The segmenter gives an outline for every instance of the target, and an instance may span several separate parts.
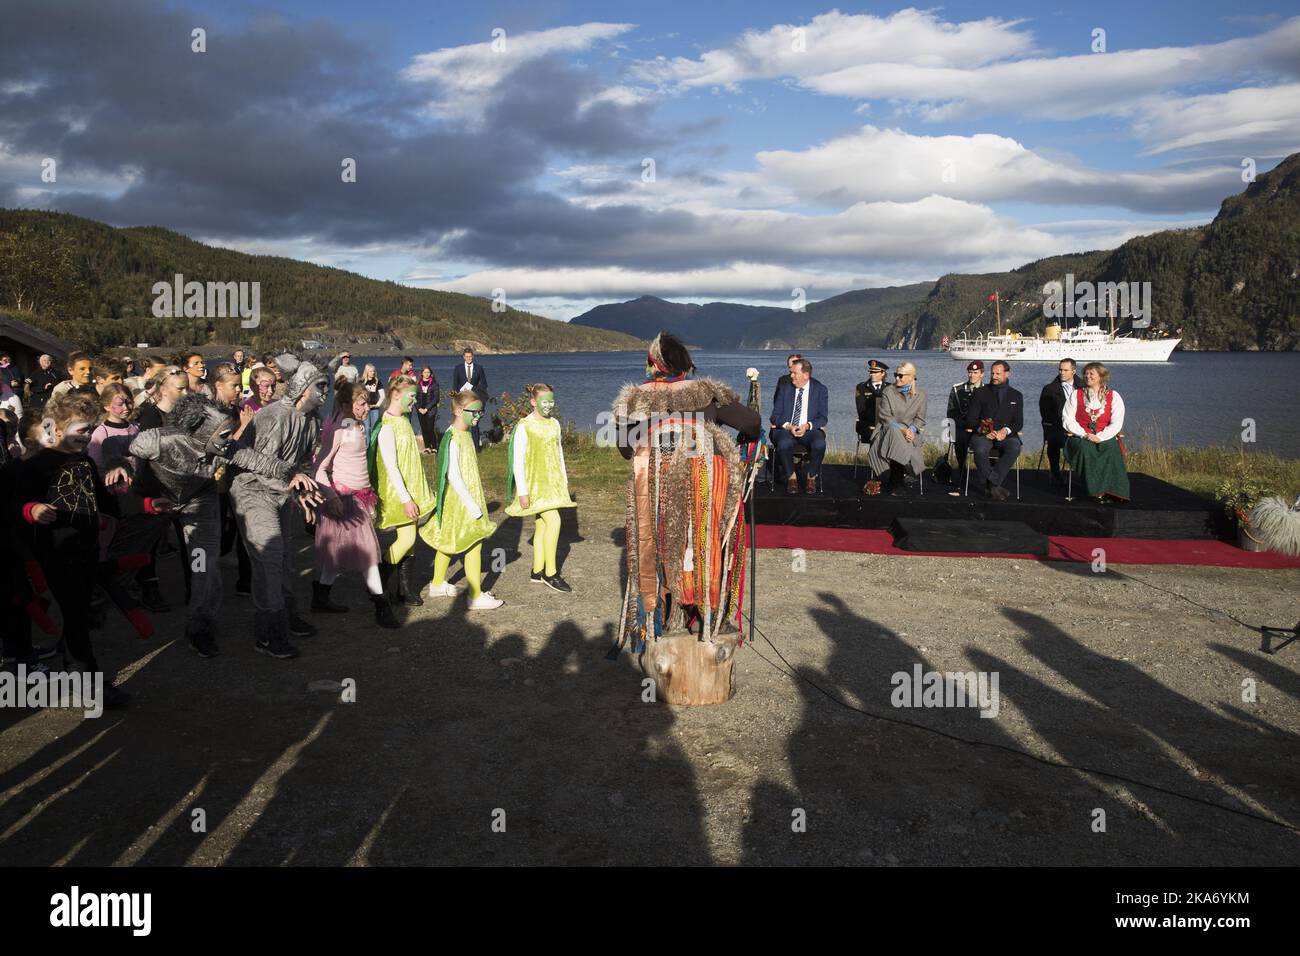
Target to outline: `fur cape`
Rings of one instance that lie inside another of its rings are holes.
[[[708,582],[696,605],[711,633],[726,613],[730,555],[727,551],[727,532],[741,504],[744,472],[736,442],[715,423],[699,419],[692,424],[663,426],[683,433],[674,451],[662,454],[656,442],[638,443],[629,480],[625,520],[628,585],[620,629],[619,644],[630,630],[634,638],[634,652],[645,638],[685,625],[681,582],[702,533],[710,544],[717,537],[722,575],[717,606],[711,608],[708,593],[715,581]],[[703,378],[670,383],[629,384],[620,391],[611,409],[619,423],[638,423],[677,413],[698,412],[715,402],[725,404],[739,400],[735,391],[712,379]],[[700,490],[693,484],[693,460],[703,460],[713,489],[724,488],[719,527],[697,528],[691,526]],[[641,540],[642,528],[660,528],[664,531],[650,540]],[[663,615],[662,587],[672,595],[668,615]],[[717,476],[714,469],[724,467],[725,476]],[[645,475],[639,488],[638,474]]]
[[[655,415],[662,415],[671,412],[698,411],[712,403],[727,404],[740,400],[738,394],[721,382],[708,378],[698,378],[669,383],[628,383],[619,391],[612,408],[615,419],[626,421],[644,421]]]

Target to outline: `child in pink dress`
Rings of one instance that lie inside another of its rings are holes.
[[[315,477],[327,502],[316,512],[315,556],[317,579],[313,584],[312,612],[345,613],[348,608],[331,600],[330,590],[339,573],[357,571],[363,574],[375,611],[376,622],[380,627],[395,628],[399,626],[383,591],[379,571],[379,543],[373,524],[373,513],[376,497],[370,483],[367,460],[367,445],[364,422],[369,406],[365,391],[343,381],[336,390],[338,421],[319,462]]]

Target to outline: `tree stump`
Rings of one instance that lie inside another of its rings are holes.
[[[737,634],[724,634],[712,641],[702,641],[693,633],[683,631],[662,636],[657,640],[650,639],[640,657],[642,671],[656,681],[656,700],[686,706],[696,706],[724,703],[732,697],[734,692],[733,668]]]

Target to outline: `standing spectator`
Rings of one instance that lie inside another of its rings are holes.
[[[365,393],[369,407],[366,420],[367,434],[373,434],[375,429],[384,410],[385,389],[380,382],[375,364],[367,363],[361,374],[360,383]]]
[[[64,378],[63,374],[54,368],[52,357],[48,354],[41,354],[38,359],[38,367],[25,381],[29,406],[41,409],[51,396],[55,387]]]
[[[457,392],[473,391],[485,404],[488,397],[486,374],[481,365],[476,363],[474,349],[466,348],[463,353],[463,363],[453,368],[452,387]],[[471,431],[475,451],[479,450],[481,446],[479,427],[476,419]]]
[[[349,351],[344,351],[329,363],[328,370],[331,386],[335,386],[340,378],[351,384],[355,384],[358,378],[358,368],[351,364],[351,357]]]
[[[8,353],[0,352],[0,385],[6,385],[16,392],[20,392],[23,382],[23,378],[17,366],[13,364],[11,357]]]
[[[440,395],[439,385],[430,366],[424,366],[417,382],[418,389],[416,407],[422,434],[425,454],[432,454],[436,452],[438,444],[436,425]]]

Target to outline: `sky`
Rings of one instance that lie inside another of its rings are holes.
[[[1115,247],[1133,236],[1208,222],[1223,200],[1300,147],[1300,17],[1294,3],[955,3],[930,7],[765,2],[497,2],[151,0],[0,1],[0,206],[61,210],[121,226],[160,225],[219,246],[310,261],[410,285],[503,298],[511,306],[567,320],[598,304],[651,294],[677,301],[789,304],[798,288],[810,302],[853,289],[933,280],[948,272],[1002,271],[1051,254]]]

